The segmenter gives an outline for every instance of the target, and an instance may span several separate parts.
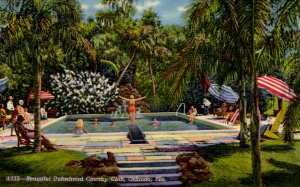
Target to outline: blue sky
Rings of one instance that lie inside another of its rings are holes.
[[[184,20],[182,18],[182,14],[186,9],[185,7],[189,4],[190,0],[140,0],[136,3],[135,3],[137,10],[136,16],[139,18],[144,10],[149,8],[152,7],[155,12],[160,16],[160,20],[162,21],[162,24],[177,24],[182,25],[184,24]],[[106,9],[104,8],[106,7],[101,4],[101,0],[78,0],[81,5],[81,8],[83,12],[84,16],[85,19],[90,16],[95,17],[96,12],[101,9]]]

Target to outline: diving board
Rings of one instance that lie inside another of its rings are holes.
[[[129,130],[130,140],[132,144],[139,144],[148,143],[145,139],[143,134],[139,127],[136,125],[129,125],[128,128]]]

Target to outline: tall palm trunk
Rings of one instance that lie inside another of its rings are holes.
[[[260,119],[259,120],[260,115],[259,112],[258,99],[257,86],[256,79],[256,75],[255,71],[253,71],[251,77],[251,121],[250,125],[251,143],[251,147],[252,167],[252,171],[254,186],[262,187],[262,181],[261,174],[262,176],[261,163],[261,159],[260,138],[259,132],[260,128],[259,125]]]
[[[153,95],[157,94],[156,93],[156,88],[154,87],[156,87],[155,83],[155,79],[153,71],[153,66],[152,61],[150,56],[147,57],[148,63],[148,65],[149,69],[152,82],[152,87]]]
[[[247,108],[246,91],[246,86],[245,75],[242,70],[241,73],[241,92],[240,109],[240,122],[241,120],[240,129],[240,147],[245,147],[247,146],[246,142],[247,126],[246,118]]]
[[[37,153],[41,151],[41,135],[40,116],[40,98],[39,94],[41,90],[41,79],[42,75],[40,71],[39,62],[36,62],[35,66],[34,64],[34,75],[35,73],[34,80],[34,145],[33,152]]]
[[[135,47],[132,49],[131,56],[131,57],[124,69],[116,83],[116,85],[120,85],[119,84],[125,73],[129,67],[130,65],[133,61],[136,55],[137,47]]]
[[[262,187],[262,181],[261,174],[262,176],[261,165],[261,153],[260,146],[259,125],[259,120],[260,122],[259,115],[259,108],[257,100],[258,99],[256,74],[257,72],[258,60],[255,54],[255,37],[256,33],[255,30],[256,26],[255,17],[257,9],[256,5],[255,4],[257,0],[252,0],[252,10],[251,31],[250,29],[251,37],[251,48],[249,54],[250,69],[251,85],[251,111],[250,134],[251,147],[252,169],[253,185],[257,187]]]
[[[135,64],[132,70],[131,83],[132,88],[136,88],[137,86],[137,76],[136,75],[137,71],[137,67]]]

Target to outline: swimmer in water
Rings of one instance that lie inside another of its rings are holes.
[[[74,130],[74,133],[80,135],[82,135],[84,133],[88,133],[86,129],[84,128],[84,124],[82,119],[78,119],[76,122],[76,126]]]
[[[94,118],[94,122],[93,125],[94,129],[98,128],[98,119],[96,118]]]
[[[115,121],[113,119],[111,123],[111,128],[114,129],[115,129],[116,125],[115,126]]]

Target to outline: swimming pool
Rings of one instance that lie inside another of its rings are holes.
[[[90,133],[107,133],[124,132],[128,132],[128,127],[127,127],[130,123],[129,118],[111,118],[108,116],[98,116],[78,115],[73,115],[67,117],[63,120],[47,127],[42,130],[44,134],[60,134],[73,133],[77,119],[83,119],[85,129]],[[162,116],[159,116],[159,114],[148,114],[140,118],[136,119],[136,125],[138,125],[142,132],[168,131],[179,131],[202,130],[214,130],[221,128],[214,125],[204,124],[196,120],[191,124],[184,116],[175,116],[174,114]],[[151,124],[152,120],[155,116],[160,123],[160,127],[156,127]],[[97,128],[94,125],[94,119],[97,118],[98,124]],[[115,127],[110,126],[113,119],[115,122]]]

